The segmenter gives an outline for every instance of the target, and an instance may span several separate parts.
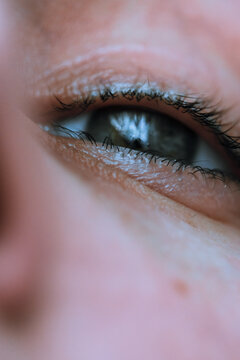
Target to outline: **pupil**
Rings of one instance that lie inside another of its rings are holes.
[[[143,150],[143,147],[140,139],[138,139],[134,140],[133,142],[131,142],[130,146],[131,144],[131,147],[137,150]]]

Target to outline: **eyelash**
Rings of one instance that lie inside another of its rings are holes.
[[[175,109],[187,114],[191,115],[192,119],[196,121],[204,127],[211,131],[216,137],[221,145],[235,158],[238,164],[240,164],[240,159],[239,155],[240,147],[240,137],[232,137],[227,133],[232,129],[223,130],[220,121],[225,112],[224,110],[219,110],[217,106],[212,106],[208,101],[188,95],[178,95],[167,92],[161,92],[151,88],[144,92],[140,87],[129,88],[125,90],[115,91],[109,86],[104,86],[95,93],[90,92],[86,95],[82,96],[68,104],[65,103],[55,95],[55,98],[59,105],[54,108],[55,111],[69,115],[80,109],[80,114],[85,112],[92,106],[100,100],[103,104],[109,100],[124,99],[130,101],[135,101],[139,104],[142,100],[153,101],[160,101],[165,104],[171,106]],[[149,163],[159,161],[164,162],[169,166],[174,166],[177,171],[190,170],[187,172],[194,176],[198,173],[205,177],[221,181],[227,184],[228,180],[232,180],[240,184],[240,179],[231,174],[228,174],[220,170],[211,170],[200,166],[190,165],[181,160],[163,158],[159,156],[135,150],[136,154],[136,158],[143,155],[149,157]],[[84,132],[76,132],[72,131],[72,137],[76,139],[76,137],[83,141],[89,141],[93,144],[97,143],[91,134]],[[101,144],[109,150],[109,146],[119,152],[118,147],[114,145],[110,138]],[[70,135],[69,130],[62,127],[60,121],[56,121],[52,123],[54,127],[66,132]],[[133,151],[130,148],[129,152]]]

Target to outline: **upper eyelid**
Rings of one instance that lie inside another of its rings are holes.
[[[191,115],[193,119],[214,133],[223,147],[233,156],[240,166],[240,137],[233,136],[229,135],[230,128],[223,130],[223,125],[221,120],[223,116],[227,111],[226,109],[219,109],[219,105],[213,105],[212,101],[207,99],[203,99],[194,95],[188,95],[178,94],[172,91],[162,91],[148,85],[141,84],[140,86],[113,87],[109,85],[105,85],[96,90],[83,93],[72,102],[66,103],[58,97],[56,95],[55,97],[59,105],[54,107],[55,111],[65,112],[68,113],[77,110],[84,112],[86,111],[99,100],[104,103],[111,99],[113,100],[122,98],[129,101],[134,100],[139,103],[143,100],[154,101],[160,101],[175,108]]]

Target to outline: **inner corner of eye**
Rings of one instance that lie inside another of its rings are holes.
[[[165,158],[174,159],[180,159],[186,163],[208,169],[217,169],[223,171],[228,170],[228,166],[219,153],[215,150],[202,138],[195,132],[179,121],[165,114],[150,110],[122,107],[109,107],[67,118],[50,126],[47,131],[56,136],[69,137],[83,139],[79,134],[88,134],[97,143],[104,143],[106,138],[110,139],[112,145],[128,148]]]

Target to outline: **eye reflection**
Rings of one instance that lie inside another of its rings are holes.
[[[155,112],[148,110],[119,107],[108,107],[59,122],[44,128],[55,136],[75,138],[84,140],[85,139],[108,146],[120,147],[134,150],[151,155],[156,158],[163,158],[180,161],[187,165],[194,165],[209,169],[228,170],[228,166],[218,153],[213,149],[196,133],[179,121],[172,118],[165,114]]]

